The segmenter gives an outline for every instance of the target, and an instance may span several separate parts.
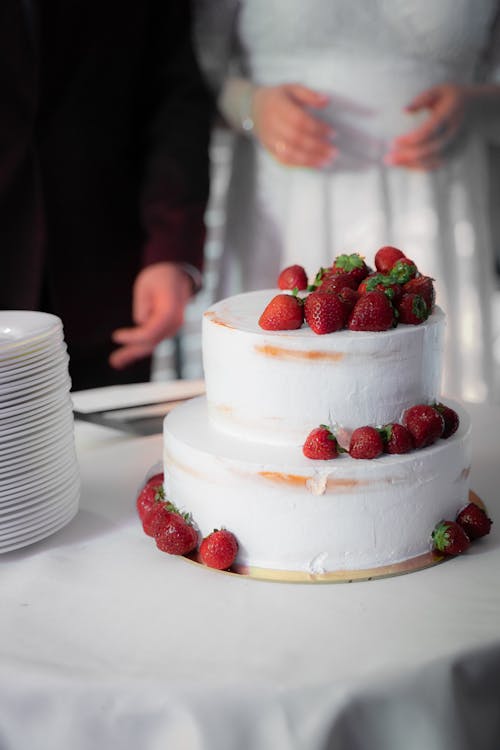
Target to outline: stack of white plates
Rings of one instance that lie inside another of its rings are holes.
[[[75,449],[68,358],[60,318],[45,313],[28,311],[0,311],[0,553],[11,551],[43,539],[66,525],[77,514],[80,492],[80,479]]]

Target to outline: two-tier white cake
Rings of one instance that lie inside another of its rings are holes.
[[[470,420],[465,412],[454,404],[460,415],[460,428],[451,438],[403,455],[384,455],[374,460],[357,460],[345,453],[328,462],[305,458],[301,448],[309,431],[323,422],[334,426],[340,437],[365,424],[378,425],[401,420],[403,411],[412,405],[439,401],[445,315],[437,308],[421,326],[402,325],[382,333],[344,331],[318,336],[305,326],[295,331],[263,331],[258,324],[259,315],[277,290],[269,290],[238,295],[217,303],[204,314],[203,345],[206,397],[194,399],[170,413],[164,423],[164,455],[166,496],[180,508],[190,512],[203,537],[215,528],[225,527],[235,534],[240,545],[236,565],[241,570],[282,572],[284,577],[324,580],[370,577],[420,568],[433,562],[429,535],[442,518],[453,518],[468,498]]]

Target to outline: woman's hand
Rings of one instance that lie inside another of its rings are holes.
[[[425,109],[429,114],[425,121],[416,129],[395,139],[389,152],[384,159],[387,164],[405,167],[411,169],[427,171],[440,167],[445,159],[447,150],[456,142],[463,128],[471,100],[471,87],[452,84],[443,84],[431,88],[421,93],[406,107],[406,111],[412,113]]]
[[[314,167],[318,168],[331,164],[338,152],[331,142],[334,133],[329,125],[314,117],[307,109],[311,108],[320,109],[326,106],[328,102],[327,97],[299,84],[285,84],[273,87],[258,87],[254,89],[251,112],[254,125],[254,133],[261,143],[280,163],[291,166]]]
[[[174,336],[183,323],[185,307],[192,293],[192,283],[190,278],[177,263],[160,262],[145,267],[136,278],[133,290],[133,319],[136,326],[115,330],[112,337],[114,342],[121,345],[111,355],[109,359],[110,365],[116,369],[122,369],[137,360],[150,356],[158,343],[166,338]]]

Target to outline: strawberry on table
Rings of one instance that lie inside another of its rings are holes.
[[[453,521],[448,521],[444,520],[439,523],[433,531],[431,536],[434,548],[438,551],[453,556],[458,555],[466,551],[470,545],[470,540],[462,527],[457,523]]]
[[[377,290],[366,293],[359,298],[353,309],[348,322],[348,329],[355,331],[380,331],[387,330],[393,326],[394,322],[394,309],[388,297],[382,292]]]
[[[299,265],[292,265],[282,270],[278,278],[278,288],[284,290],[292,290],[296,288],[299,290],[305,290],[308,285],[307,275],[304,268]]]
[[[397,307],[399,318],[399,323],[410,325],[418,325],[424,322],[429,317],[429,310],[423,297],[415,293],[404,293]]]
[[[227,570],[234,563],[238,550],[238,544],[234,534],[225,529],[217,529],[202,540],[199,551],[200,558],[203,563],[209,567],[221,570]]]
[[[305,300],[304,307],[304,314],[305,320],[312,330],[319,335],[331,333],[339,330],[344,327],[346,318],[346,309],[344,304],[336,294],[320,291],[310,293]]]
[[[157,483],[150,483],[149,480],[139,493],[136,499],[136,508],[140,519],[143,523],[145,519],[153,509],[155,507],[161,504],[164,498],[163,478],[161,482],[158,479]]]
[[[409,431],[405,426],[398,423],[389,423],[380,430],[384,445],[384,452],[391,454],[403,454],[413,449],[414,447],[413,437]]]
[[[380,248],[375,255],[375,266],[378,271],[383,274],[388,274],[395,263],[397,261],[405,257],[404,253],[398,248],[391,246],[385,246]]]
[[[432,406],[424,404],[420,404],[409,408],[404,412],[403,419],[403,423],[412,435],[414,441],[415,447],[419,449],[432,444],[443,435],[445,424],[442,415]]]
[[[469,503],[457,514],[456,522],[463,528],[469,539],[474,540],[489,534],[493,522],[484,510],[474,503]]]
[[[163,485],[164,481],[164,472],[160,472],[153,475],[146,481],[145,486],[149,486],[150,485],[154,486]]]
[[[424,300],[427,306],[429,313],[431,313],[435,304],[435,295],[434,282],[432,278],[424,275],[419,275],[405,283],[402,288],[403,293],[412,293],[419,294]]]
[[[319,460],[329,460],[337,457],[339,451],[339,447],[335,436],[327,425],[321,425],[315,428],[309,433],[303,446],[303,453],[307,458]]]
[[[379,430],[371,426],[363,426],[354,430],[351,436],[349,447],[349,453],[353,458],[360,459],[372,459],[378,457],[383,452],[384,446],[383,440]]]
[[[154,536],[157,547],[162,551],[176,555],[184,555],[194,550],[198,542],[198,534],[192,525],[181,515],[177,512],[171,512],[156,523]]]
[[[264,310],[259,319],[259,323],[260,327],[266,330],[292,330],[300,328],[304,320],[304,307],[303,302],[300,298],[293,294],[287,294],[283,293],[273,297]]]
[[[367,276],[370,270],[364,261],[363,257],[356,253],[348,254],[344,254],[337,256],[332,267],[334,273],[346,273],[355,281],[357,285]]]
[[[456,411],[442,403],[438,402],[433,405],[436,410],[440,413],[444,420],[444,430],[441,437],[445,440],[455,433],[459,426],[459,417]]]

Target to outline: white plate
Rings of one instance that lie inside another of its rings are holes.
[[[49,437],[55,429],[59,426],[73,421],[73,414],[65,403],[64,408],[53,409],[49,414],[42,414],[24,422],[8,425],[4,430],[0,430],[0,451],[2,454],[7,453],[12,449],[16,450],[23,445],[27,446],[33,442],[38,442],[46,436]]]
[[[19,406],[28,405],[31,401],[35,404],[43,403],[44,400],[59,390],[69,393],[71,386],[71,382],[66,368],[54,372],[48,383],[40,382],[36,383],[30,388],[19,393],[15,390],[0,396],[0,416],[11,409]]]
[[[48,381],[63,372],[68,372],[69,358],[67,352],[60,351],[56,354],[41,367],[21,370],[17,377],[0,377],[0,397],[4,397],[14,392],[20,393],[25,390],[29,389],[38,383]]]
[[[72,444],[68,449],[65,454],[47,460],[32,468],[28,471],[23,471],[21,468],[18,473],[8,476],[4,479],[0,477],[0,497],[4,497],[4,493],[9,494],[19,488],[23,487],[26,489],[43,481],[48,477],[55,475],[65,468],[71,463],[77,464],[76,453]]]
[[[62,331],[62,323],[59,318],[51,314],[42,312],[21,310],[22,311],[10,311],[2,310],[0,314],[0,356],[7,355],[11,352],[27,346],[32,342],[44,340]]]
[[[32,509],[31,512],[5,523],[1,519],[0,524],[0,542],[8,538],[29,533],[52,521],[69,507],[73,505],[79,498],[81,489],[78,485],[51,502],[45,504],[37,509]]]
[[[51,363],[53,358],[63,352],[67,352],[67,347],[63,339],[60,341],[54,341],[49,345],[42,348],[33,349],[24,353],[23,355],[7,360],[0,360],[0,378],[5,379],[23,377],[27,371],[36,370],[43,367]]]
[[[65,492],[60,493],[58,497],[54,497],[45,501],[36,506],[24,509],[16,514],[12,514],[10,518],[0,517],[0,540],[34,530],[64,512],[65,508],[73,504],[80,494],[80,486],[75,486]]]
[[[0,553],[7,553],[27,546],[44,539],[58,531],[68,524],[77,514],[79,505],[77,501],[64,513],[56,520],[45,527],[37,530],[33,533],[18,537],[17,539],[0,543]]]
[[[28,452],[24,451],[20,451],[16,454],[11,454],[4,460],[0,461],[0,481],[4,481],[9,476],[15,476],[19,474],[19,468],[22,467],[25,472],[29,472],[37,467],[46,461],[67,455],[70,448],[74,451],[74,438],[73,431],[68,430],[66,433],[62,432],[58,435],[58,439],[42,444]]]
[[[61,486],[68,485],[79,480],[80,475],[79,466],[73,462],[68,462],[67,466],[60,469],[58,473],[48,476],[44,480],[27,487],[14,488],[9,494],[3,493],[0,502],[0,509],[4,510],[12,508],[20,504],[37,501],[42,493],[56,492]]]
[[[38,496],[32,497],[26,500],[18,498],[17,502],[5,507],[0,505],[0,526],[16,518],[19,518],[32,511],[36,511],[45,505],[57,501],[65,496],[73,495],[77,488],[81,488],[81,479],[79,475],[73,475],[68,481],[64,480],[57,486],[49,487],[48,489],[39,491]]]
[[[24,433],[20,432],[10,435],[0,443],[0,455],[2,461],[22,451],[30,452],[43,444],[52,442],[57,439],[59,435],[74,431],[74,424],[73,415],[67,409],[62,413],[56,413],[52,416],[44,418],[40,423],[32,425],[31,428]]]
[[[62,348],[65,344],[62,330],[53,335],[33,340],[9,349],[8,351],[0,351],[0,368],[1,370],[18,366],[45,356],[50,353]]]
[[[65,388],[59,389],[34,403],[27,402],[8,409],[0,409],[0,437],[12,430],[32,423],[41,417],[58,412],[60,413],[72,411],[72,403],[68,391]],[[9,413],[3,417],[4,411]]]

